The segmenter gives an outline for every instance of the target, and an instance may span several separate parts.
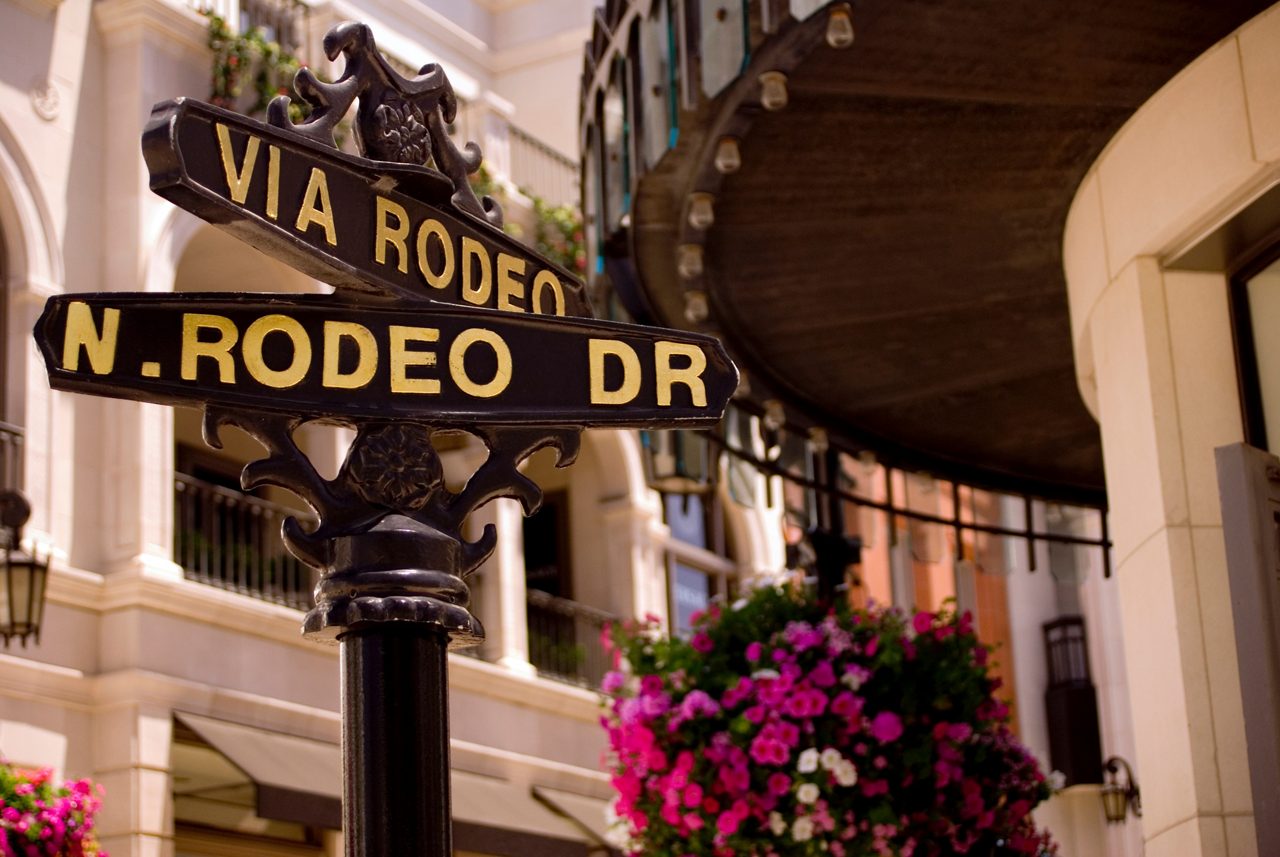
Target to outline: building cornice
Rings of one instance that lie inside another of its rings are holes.
[[[66,566],[55,561],[50,570],[46,586],[46,598],[50,602],[65,606],[97,612],[101,607],[104,579],[102,575]]]
[[[522,707],[536,709],[588,723],[596,723],[600,715],[601,697],[594,692],[575,686],[540,678],[516,674],[500,666],[465,656],[451,655],[449,662],[450,688],[500,700]]]
[[[48,597],[51,602],[100,614],[134,610],[143,610],[213,626],[227,631],[266,639],[311,652],[328,650],[336,660],[339,648],[322,646],[301,637],[301,611],[187,580],[140,572],[122,572],[104,576],[78,569],[55,566],[50,575]],[[600,696],[586,689],[540,678],[517,674],[504,667],[462,655],[449,656],[451,687],[476,695],[593,724],[600,715]],[[26,665],[33,662],[12,658]]]
[[[94,4],[94,16],[108,46],[137,39],[145,35],[153,35],[158,43],[183,53],[194,52],[199,55],[207,50],[206,42],[208,25],[206,19],[196,11],[180,3],[163,0],[102,0]]]
[[[39,17],[46,17],[51,15],[61,4],[62,0],[14,0],[18,5]]]
[[[542,63],[554,59],[571,55],[576,61],[580,56],[585,42],[589,41],[591,34],[590,28],[586,26],[558,33],[543,39],[496,51],[488,61],[495,74],[508,74],[521,68]]]

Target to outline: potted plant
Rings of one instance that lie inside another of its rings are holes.
[[[854,610],[841,601],[833,607],[819,604],[794,587],[763,588],[728,608],[713,607],[696,620],[689,640],[661,636],[655,620],[617,626],[611,634],[618,668],[604,679],[616,817],[616,845],[629,855],[733,857],[951,857],[955,855],[1043,855],[1057,852],[1048,834],[1036,829],[1030,813],[1051,791],[1036,762],[1010,731],[1008,707],[994,696],[1000,682],[988,672],[988,650],[977,640],[969,614],[919,612],[910,617],[891,609]]]
[[[0,761],[0,856],[5,857],[107,857],[107,852],[100,850],[93,832],[95,815],[101,806],[101,786],[95,787],[87,778],[54,785],[50,770],[25,771]]]

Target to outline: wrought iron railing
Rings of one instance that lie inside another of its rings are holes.
[[[0,490],[21,490],[23,479],[24,434],[23,429],[0,421]]]
[[[311,516],[293,509],[202,481],[183,474],[175,476],[175,559],[182,567],[188,579],[298,609],[308,609],[312,603],[312,592],[315,581],[313,571],[290,554],[283,545],[280,536],[281,522],[290,515],[307,522]]]
[[[609,666],[609,656],[603,646],[601,635],[604,627],[617,618],[606,611],[536,590],[529,589],[527,595],[529,660],[542,675],[559,680],[594,687],[598,686]]]
[[[512,124],[508,129],[510,152],[510,180],[519,188],[552,204],[577,204],[579,199],[578,178],[579,173],[577,163]]]

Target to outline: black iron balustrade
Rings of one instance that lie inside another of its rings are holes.
[[[542,675],[559,680],[596,688],[610,665],[609,654],[605,651],[601,638],[603,629],[618,618],[611,613],[568,599],[560,598],[538,590],[528,589],[527,594],[529,660]]]
[[[514,125],[509,125],[508,136],[510,164],[510,179],[520,189],[555,205],[572,204],[577,205],[579,198],[578,166],[576,162]]]
[[[301,610],[313,607],[314,572],[285,549],[280,539],[281,524],[286,517],[295,516],[309,526],[310,516],[297,510],[202,481],[182,473],[175,476],[175,559],[183,568],[187,579]]]
[[[24,432],[22,428],[6,423],[0,422],[0,490],[19,490],[22,486],[23,478]]]

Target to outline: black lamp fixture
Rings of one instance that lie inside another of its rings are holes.
[[[1137,819],[1142,816],[1140,791],[1129,765],[1122,757],[1114,756],[1107,759],[1103,766],[1108,778],[1102,788],[1101,793],[1105,816],[1108,823],[1124,823],[1130,810]],[[1118,782],[1117,777],[1122,768],[1124,773],[1124,784]]]
[[[641,431],[641,440],[645,453],[646,481],[650,487],[662,493],[682,495],[699,495],[709,493],[715,485],[717,457],[712,454],[710,437],[705,431],[675,429],[662,431]]]
[[[39,558],[22,550],[20,546],[22,528],[30,518],[30,505],[18,491],[9,490],[0,492],[0,610],[0,633],[7,648],[13,638],[19,639],[25,648],[29,637],[34,636],[38,644],[43,616],[49,557]]]

